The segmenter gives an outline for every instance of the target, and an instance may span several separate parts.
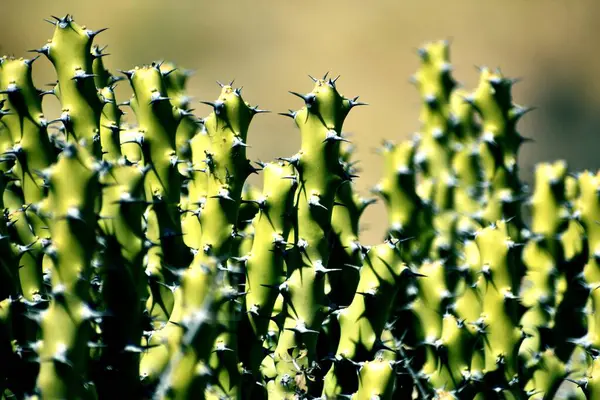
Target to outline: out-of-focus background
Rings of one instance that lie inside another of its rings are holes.
[[[327,0],[280,1],[132,0],[71,1],[63,0],[0,0],[0,54],[31,57],[25,50],[41,47],[52,34],[53,27],[42,20],[52,15],[74,14],[75,21],[92,29],[110,28],[96,38],[95,43],[108,45],[107,66],[113,71],[164,59],[196,71],[187,90],[197,100],[214,100],[220,91],[214,80],[228,81],[235,78],[247,101],[274,112],[255,117],[249,135],[249,158],[265,160],[295,154],[299,145],[299,135],[291,120],[275,113],[302,107],[301,100],[287,93],[288,89],[307,93],[313,86],[306,74],[322,75],[327,71],[341,76],[337,88],[346,96],[359,96],[371,106],[358,108],[351,113],[345,125],[345,131],[351,133],[363,171],[357,182],[358,189],[365,195],[382,174],[382,161],[374,150],[384,139],[405,140],[418,128],[419,99],[415,88],[407,81],[418,65],[415,49],[429,40],[452,39],[451,55],[455,77],[469,89],[477,83],[476,65],[499,67],[506,76],[525,78],[514,89],[515,103],[540,107],[521,121],[520,132],[536,141],[523,147],[520,160],[522,178],[530,180],[534,162],[565,158],[574,169],[597,169],[600,165],[600,54],[598,50],[600,2],[596,0],[469,0],[447,1],[413,0]],[[363,218],[364,240],[373,244],[381,239],[386,223],[384,206],[379,204],[368,209]],[[49,61],[43,58],[33,66],[37,87],[56,80]],[[44,100],[48,119],[58,115],[58,106],[50,99]],[[119,88],[122,102],[130,95],[125,81]],[[209,113],[209,107],[199,104],[195,111],[200,117]]]

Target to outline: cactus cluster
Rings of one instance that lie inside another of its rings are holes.
[[[354,186],[358,171],[343,124],[352,109],[365,104],[339,94],[335,77],[313,78],[314,88],[306,94],[291,92],[302,101],[301,108],[284,113],[298,127],[302,142],[298,153],[266,162],[252,162],[246,157],[251,121],[264,111],[247,103],[233,83],[223,85],[208,117],[195,117],[184,86],[190,73],[164,61],[113,74],[103,66],[104,49],[92,44],[99,31],[88,30],[69,15],[48,20],[54,27],[53,38],[36,52],[50,59],[58,78],[49,90],[38,90],[31,79],[34,59],[0,58],[0,337],[0,394],[2,399],[356,399],[600,399],[600,290],[600,173],[570,173],[565,162],[538,164],[531,190],[520,180],[517,155],[526,139],[516,130],[519,119],[530,109],[512,103],[512,81],[497,70],[481,68],[479,84],[472,92],[460,87],[452,76],[448,42],[431,42],[419,50],[421,65],[412,79],[422,99],[419,133],[410,141],[383,144],[384,173],[371,198],[361,197]],[[360,243],[360,215],[379,197],[387,207],[387,231],[381,243],[370,247]],[[59,118],[47,120],[42,111],[43,96],[55,96],[63,107]],[[120,80],[130,83],[132,98],[119,102],[113,90]],[[252,173],[263,175],[262,188],[247,184]]]

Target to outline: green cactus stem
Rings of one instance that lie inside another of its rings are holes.
[[[298,216],[294,242],[299,255],[295,263],[288,264],[287,279],[280,288],[285,299],[285,320],[274,355],[277,377],[268,383],[269,398],[292,398],[296,391],[304,392],[313,384],[309,380],[305,387],[299,388],[292,378],[301,370],[310,374],[316,362],[316,344],[325,309],[325,275],[336,269],[328,267],[330,251],[331,218],[336,190],[345,179],[340,161],[340,142],[345,140],[341,135],[342,125],[351,108],[360,104],[356,99],[346,99],[338,93],[334,79],[316,79],[313,91],[305,95],[294,93],[306,103],[300,111],[290,113],[301,133],[301,150],[289,161],[296,167],[299,177],[297,208]],[[305,351],[307,356],[299,357]]]
[[[68,144],[59,157],[57,162],[47,170],[49,196],[41,202],[39,211],[49,222],[48,226],[52,240],[45,252],[51,261],[51,275],[52,298],[48,309],[40,312],[36,317],[41,327],[42,340],[39,350],[40,370],[37,383],[41,396],[45,398],[94,398],[95,387],[89,385],[87,380],[88,360],[87,346],[91,335],[91,323],[102,317],[88,305],[89,295],[91,258],[95,240],[96,210],[97,199],[100,195],[100,186],[98,180],[98,169],[91,159],[85,147]]]

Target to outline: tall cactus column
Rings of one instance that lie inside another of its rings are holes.
[[[91,52],[92,40],[99,31],[91,31],[75,23],[70,15],[63,18],[56,18],[54,36],[50,42],[37,51],[46,55],[54,65],[58,76],[58,83],[54,91],[61,103],[63,111],[59,121],[64,125],[67,143],[56,163],[43,172],[48,186],[48,196],[39,205],[39,214],[47,220],[52,242],[45,250],[50,260],[51,288],[52,299],[49,308],[38,315],[43,333],[39,352],[41,366],[37,386],[44,398],[88,398],[93,396],[93,388],[87,384],[88,341],[90,337],[90,321],[98,316],[89,306],[89,284],[91,259],[95,245],[95,229],[100,201],[100,186],[98,180],[98,166],[96,162],[100,155],[99,127],[102,105],[95,86],[92,70],[93,58]]]
[[[209,104],[215,109],[203,122],[207,133],[199,132],[195,135],[206,135],[205,148],[206,197],[198,211],[200,224],[201,238],[192,263],[183,275],[181,287],[181,303],[176,303],[176,309],[181,311],[183,326],[200,311],[211,288],[207,277],[216,272],[209,269],[226,268],[233,239],[237,236],[236,226],[244,182],[254,170],[246,156],[246,141],[249,127],[253,117],[263,111],[244,102],[240,90],[224,84],[218,100]],[[213,371],[214,377],[206,393],[207,397],[227,395],[236,398],[240,396],[238,362],[236,348],[235,322],[239,317],[239,305],[233,301],[240,295],[230,274],[222,274],[221,286],[216,297],[222,299],[215,314],[216,321],[212,321],[212,330],[195,343],[196,349],[188,352],[171,367],[174,397],[184,396],[193,388],[197,389],[202,376],[192,373],[199,363],[209,363]],[[207,359],[211,346],[216,338],[216,343],[213,354]],[[192,152],[203,150],[192,145]]]
[[[168,273],[168,268],[182,268],[187,266],[191,258],[190,254],[182,239],[181,224],[178,206],[180,199],[181,181],[178,169],[178,161],[176,153],[176,131],[180,121],[175,112],[166,91],[165,74],[160,69],[160,64],[152,64],[124,72],[129,79],[134,93],[130,103],[136,115],[144,164],[149,168],[145,181],[146,187],[146,199],[152,203],[147,212],[146,234],[148,250],[147,272],[151,278],[152,296],[150,302],[151,313],[158,328],[166,323],[173,308],[173,298],[169,288],[159,284],[172,285],[176,279]]]
[[[120,139],[122,112],[117,104],[114,91],[114,83],[122,79],[112,75],[104,66],[102,48],[93,47],[95,81],[104,104],[100,124],[100,131],[103,160],[99,178],[102,185],[102,208],[100,212],[99,233],[101,237],[98,254],[93,263],[102,282],[100,291],[104,309],[110,317],[103,319],[100,336],[103,346],[96,371],[95,379],[98,383],[98,395],[104,399],[112,396],[134,398],[140,396],[141,383],[139,379],[140,347],[144,325],[144,302],[147,298],[147,279],[143,263],[145,252],[142,216],[147,207],[144,194],[144,181],[149,168],[132,162],[122,155]]]
[[[39,318],[42,330],[42,340],[39,352],[41,366],[38,381],[38,386],[43,398],[93,398],[89,390],[86,373],[88,357],[87,347],[91,328],[88,322],[98,316],[88,304],[91,255],[95,246],[96,203],[100,194],[97,170],[87,152],[76,145],[68,144],[61,154],[58,161],[47,171],[49,191],[49,196],[41,203],[40,212],[49,220],[48,224],[53,243],[46,249],[51,261],[52,300],[48,309],[41,312]]]
[[[297,207],[298,219],[294,242],[301,256],[297,265],[288,265],[288,279],[279,287],[285,299],[285,322],[274,355],[277,376],[268,385],[269,399],[294,398],[294,393],[306,391],[307,387],[300,387],[294,379],[297,375],[310,374],[316,362],[316,344],[326,304],[325,293],[325,278],[330,252],[331,218],[335,195],[338,187],[343,181],[343,171],[340,162],[340,146],[342,125],[351,108],[360,103],[345,98],[338,93],[334,80],[324,78],[316,80],[314,90],[306,95],[294,94],[304,99],[305,105],[300,111],[291,114],[301,132],[301,150],[291,160],[298,170],[299,182]]]
[[[251,372],[257,371],[263,357],[263,344],[267,335],[278,293],[271,287],[278,287],[285,279],[285,271],[284,258],[287,252],[288,240],[295,216],[293,207],[294,195],[297,188],[297,179],[292,166],[281,163],[268,163],[263,167],[264,181],[262,195],[257,201],[259,212],[253,221],[254,239],[250,253],[242,257],[246,266],[246,274],[247,278],[246,289],[248,293],[245,299],[245,306],[253,336],[249,341],[253,346],[249,356]]]
[[[40,173],[55,161],[55,151],[50,143],[47,130],[48,124],[42,112],[41,93],[34,87],[32,79],[32,60],[0,58],[0,94],[6,98],[0,101],[4,107],[4,116],[0,110],[0,126],[4,127],[3,135],[11,142],[0,157],[7,162],[3,165],[12,164],[3,178],[7,188],[2,194],[4,204],[8,210],[12,230],[18,239],[18,246],[13,246],[14,260],[18,269],[14,271],[13,296],[14,301],[20,297],[22,309],[32,312],[44,306],[47,292],[43,282],[42,261],[44,257],[44,245],[50,237],[44,220],[35,212],[36,205],[45,195],[44,180]],[[37,327],[29,321],[18,318],[14,320],[16,332],[26,332],[19,336],[18,345],[28,347],[27,342],[35,341],[37,336]],[[32,374],[21,371],[23,387],[31,387],[34,380],[29,378]],[[13,256],[3,253],[0,258],[8,262]],[[27,369],[37,369],[36,365],[29,363]],[[1,276],[2,286],[10,281]],[[4,246],[9,244],[9,236],[5,236]],[[16,301],[12,306],[17,306]]]
[[[55,67],[58,78],[58,82],[53,92],[59,98],[62,108],[61,117],[57,120],[63,123],[67,135],[67,139],[73,143],[85,140],[85,146],[89,153],[99,159],[101,154],[100,137],[100,119],[103,105],[95,85],[93,69],[92,42],[94,37],[104,30],[92,31],[75,23],[72,16],[68,15],[63,18],[57,18],[55,32],[52,40],[41,48],[35,51],[46,55]]]
[[[513,104],[511,90],[515,81],[504,77],[498,69],[494,72],[487,68],[481,68],[479,85],[474,92],[466,98],[475,108],[481,119],[481,132],[479,144],[479,160],[483,175],[484,192],[483,196],[485,206],[481,215],[485,223],[492,223],[503,218],[510,218],[510,235],[514,241],[520,241],[520,231],[524,226],[520,210],[521,198],[524,191],[518,175],[518,152],[523,143],[528,140],[517,131],[517,125],[522,116],[531,109]]]
[[[580,347],[588,353],[587,361],[588,365],[585,378],[581,380],[581,386],[589,393],[588,398],[600,397],[600,358],[596,357],[597,350],[600,346],[600,301],[600,293],[597,289],[600,284],[600,223],[600,195],[600,171],[593,173],[588,170],[579,175],[577,179],[580,193],[575,201],[575,206],[579,219],[586,231],[589,250],[589,254],[584,267],[583,276],[590,291],[586,309],[587,313],[587,334],[578,340]]]
[[[414,276],[401,259],[397,239],[390,239],[384,243],[373,247],[365,257],[360,272],[360,280],[353,300],[349,307],[340,311],[338,315],[340,327],[340,339],[334,360],[334,364],[326,376],[323,394],[328,399],[333,399],[342,394],[348,394],[359,384],[355,381],[356,375],[349,374],[344,364],[353,364],[365,357],[370,362],[377,351],[381,349],[381,337],[392,309],[397,292],[406,290],[407,284]],[[380,384],[372,387],[386,388],[389,383],[382,375]]]
[[[452,176],[449,166],[453,151],[452,144],[450,109],[450,99],[452,91],[456,85],[451,73],[452,69],[449,60],[449,46],[447,41],[433,42],[420,49],[421,65],[418,71],[413,78],[423,100],[423,105],[420,116],[421,128],[421,134],[418,138],[418,150],[416,154],[416,161],[420,169],[418,176],[417,191],[424,200],[432,203],[443,211],[447,206],[435,198],[440,196],[438,192],[445,192],[446,181]]]
[[[243,100],[240,89],[235,89],[230,85],[223,85],[220,97],[215,103],[208,103],[215,109],[204,121],[210,140],[210,150],[207,162],[208,175],[207,198],[200,216],[200,223],[202,231],[202,247],[195,257],[191,268],[195,268],[198,261],[203,260],[209,255],[217,258],[222,267],[226,267],[228,259],[232,256],[231,252],[234,238],[239,234],[236,228],[244,184],[248,176],[256,170],[246,157],[247,137],[250,124],[256,114],[264,111],[250,105]],[[222,397],[222,392],[236,399],[242,395],[239,391],[240,377],[238,367],[236,324],[241,308],[234,300],[239,296],[238,289],[233,286],[236,282],[231,273],[225,276],[223,291],[231,301],[224,302],[217,314],[218,322],[223,331],[216,339],[215,350],[209,363],[217,376],[218,383],[212,393]]]
[[[327,294],[332,303],[338,306],[348,306],[352,301],[360,278],[359,268],[369,247],[361,245],[359,239],[360,226],[359,221],[365,210],[369,205],[374,203],[376,199],[363,198],[357,192],[353,181],[348,180],[338,188],[334,202],[331,224],[335,234],[329,263],[343,270],[336,274],[330,274],[328,278],[329,290]],[[347,177],[355,177],[358,170],[355,166],[356,161],[352,160],[352,155],[354,148],[346,142],[346,146],[342,146],[340,159]]]
[[[142,337],[144,318],[144,301],[147,297],[147,277],[144,272],[143,259],[145,252],[142,228],[142,215],[147,205],[143,196],[145,174],[146,170],[122,158],[115,162],[104,162],[99,178],[103,186],[102,198],[103,204],[100,216],[101,250],[97,262],[99,275],[103,278],[102,292],[105,308],[110,316],[102,321],[102,342],[107,346],[102,352],[103,356],[99,373],[104,379],[102,387],[106,392],[98,392],[101,397],[114,395],[125,396],[132,398],[139,395],[140,384],[139,379],[140,344]],[[106,384],[110,380],[115,384]]]

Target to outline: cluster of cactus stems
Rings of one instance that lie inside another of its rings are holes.
[[[53,38],[36,52],[50,59],[58,78],[49,90],[38,90],[31,79],[34,59],[0,58],[0,327],[0,394],[3,399],[101,399],[105,398],[208,399],[550,399],[600,399],[600,200],[600,176],[587,171],[573,175],[563,161],[537,165],[531,191],[519,178],[517,152],[526,139],[516,130],[519,119],[529,110],[512,102],[511,89],[515,82],[496,70],[481,67],[479,84],[472,92],[460,87],[453,78],[447,41],[429,43],[419,50],[420,66],[412,80],[422,99],[419,133],[411,141],[383,143],[384,174],[370,198],[360,197],[354,186],[358,171],[343,125],[351,110],[365,103],[339,94],[334,77],[313,78],[313,90],[305,94],[290,92],[304,101],[301,109],[287,113],[301,133],[301,148],[296,154],[264,163],[251,163],[246,156],[251,122],[262,110],[244,101],[240,89],[224,83],[206,118],[195,117],[184,86],[190,73],[164,61],[113,74],[103,66],[104,49],[92,44],[99,31],[88,30],[68,16],[47,21],[55,25]],[[387,233],[382,243],[370,247],[360,243],[360,216],[379,197],[388,209]],[[47,120],[42,112],[42,99],[54,95],[63,107],[59,118]],[[114,90],[118,81],[129,81],[132,97],[119,103]],[[245,182],[253,172],[263,176],[261,189]]]

